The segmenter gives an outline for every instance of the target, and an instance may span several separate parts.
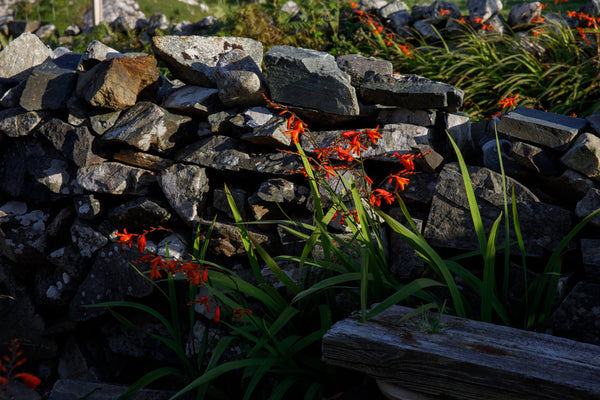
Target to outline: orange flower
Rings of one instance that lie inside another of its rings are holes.
[[[121,243],[121,247],[123,247],[128,244],[129,248],[131,248],[133,239],[133,237],[137,236],[137,234],[128,234],[126,230],[127,229],[124,229],[123,233],[115,233]]]
[[[517,105],[517,102],[519,98],[519,94],[515,94],[517,95],[511,97],[512,93],[510,95],[506,97],[499,100],[499,104],[501,105],[503,109],[507,107],[512,107]]]
[[[355,160],[355,158],[347,151],[343,149],[342,149],[339,148],[334,150],[338,153],[338,156],[341,160],[350,162]]]
[[[443,16],[450,14],[451,12],[450,10],[442,9],[440,12],[442,17]]]
[[[14,374],[14,378],[18,378],[22,380],[27,386],[33,389],[35,389],[41,382],[40,378],[32,374],[28,373],[19,373],[15,375]]]
[[[151,267],[153,268],[152,269],[150,273],[149,277],[151,280],[161,278],[161,275],[159,270],[157,266],[155,265]]]
[[[233,315],[236,319],[240,319],[242,318],[244,314],[252,314],[252,310],[249,309],[235,308],[233,310]]]
[[[360,154],[362,149],[366,149],[368,148],[361,144],[359,136],[354,136],[349,144],[350,145],[348,149],[349,153],[355,153],[358,157]]]
[[[406,57],[410,57],[412,54],[412,53],[409,48],[408,45],[401,45],[403,44],[399,45],[399,46],[401,50],[404,54]]]
[[[371,139],[372,143],[375,144],[376,144],[377,140],[381,138],[381,134],[378,132],[379,126],[378,124],[375,129],[371,130],[369,129],[365,129],[364,133],[366,134],[369,139]]]
[[[220,313],[221,315],[220,309],[220,305],[217,305],[214,316],[214,321],[218,323],[219,321],[220,323]]]
[[[293,143],[296,144],[299,142],[299,135],[305,132],[306,127],[303,122],[304,121],[298,120],[294,120],[293,117],[289,119],[292,121],[291,125],[288,121],[288,131],[284,132],[286,134],[290,134]]]
[[[474,22],[477,24],[481,24],[483,21],[484,20],[480,17],[474,17]]]
[[[567,16],[570,18],[577,16],[577,12],[575,11],[567,11]]]
[[[541,17],[536,17],[532,18],[531,23],[541,23],[545,21],[545,18],[540,16]]]
[[[145,233],[141,235],[140,235],[137,242],[138,248],[141,254],[142,253],[143,253],[146,246],[146,240]]]
[[[395,152],[392,157],[398,158],[401,164],[402,164],[406,171],[413,171],[414,169],[414,164],[413,159],[414,161],[415,156],[411,154],[404,154],[400,155],[399,153]]]
[[[582,39],[585,39],[586,38],[586,34],[584,29],[580,27],[578,27],[576,28],[580,35]]]
[[[370,200],[370,204],[373,206],[378,206],[378,208],[381,204],[381,200],[383,199],[388,205],[393,203],[395,199],[392,193],[389,192],[382,189],[376,189],[371,193]]]
[[[404,190],[405,186],[409,183],[409,179],[401,176],[398,174],[391,174],[388,183],[392,183],[392,181],[395,181],[395,189],[393,190],[397,191],[399,187],[402,190]]]
[[[350,4],[352,8],[358,8],[359,6],[357,3],[353,2],[350,3]]]

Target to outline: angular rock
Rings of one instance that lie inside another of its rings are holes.
[[[355,90],[351,85],[349,76],[338,67],[333,56],[324,52],[287,46],[274,46],[265,53],[266,72],[269,78],[269,85],[273,101],[300,107],[305,107],[335,114],[354,116],[359,114],[359,108]]]
[[[121,110],[135,105],[138,100],[151,99],[156,98],[159,74],[156,64],[156,59],[152,56],[113,58],[102,62],[80,75],[77,84],[76,93],[78,97],[86,103],[96,107],[114,110]]]
[[[555,160],[548,152],[541,148],[520,141],[512,143],[511,152],[513,159],[524,167],[538,174],[548,176],[552,176],[559,173],[559,169]]]
[[[82,31],[81,27],[77,24],[73,23],[66,27],[64,31],[64,36],[68,37],[80,35]]]
[[[194,165],[175,164],[161,172],[158,176],[158,181],[168,201],[183,221],[189,224],[193,222],[199,221],[207,202],[207,198],[209,190],[208,180],[205,169]]]
[[[46,228],[50,215],[42,210],[32,210],[28,212],[28,208],[25,203],[16,201],[10,201],[0,207],[0,248],[3,255],[12,261],[18,264],[37,264],[43,262],[47,244]]]
[[[97,148],[94,137],[85,126],[75,127],[57,118],[54,118],[38,127],[36,134],[48,140],[53,146],[57,150],[69,160],[79,167],[97,163],[103,162],[104,158],[95,153],[93,149]]]
[[[399,11],[389,15],[390,25],[391,29],[398,34],[408,36],[410,35],[408,25],[411,20],[411,16],[409,12],[405,11]]]
[[[384,6],[378,9],[377,12],[380,18],[388,19],[391,14],[401,11],[408,11],[409,7],[403,1],[397,0],[393,0],[388,3]]]
[[[439,181],[425,228],[424,235],[432,246],[437,246],[468,250],[480,249],[475,233],[466,195],[462,176],[457,164],[445,164],[440,174]],[[540,202],[529,190],[507,176],[507,189],[510,194],[514,186],[520,224],[527,254],[532,257],[540,257],[547,252],[552,252],[571,228],[570,214],[566,209]],[[493,223],[503,210],[502,176],[485,168],[470,167],[469,171],[486,233],[488,233]],[[511,242],[515,242],[514,233],[511,229]],[[502,220],[498,232],[504,232]],[[502,241],[503,235],[499,235],[498,244]]]
[[[49,400],[70,400],[83,398],[93,392],[93,397],[87,397],[91,400],[110,400],[115,399],[124,393],[129,388],[125,385],[119,385],[97,382],[93,382],[81,380],[65,379],[58,379],[54,385],[50,394]],[[173,392],[148,389],[141,389],[129,398],[133,400],[167,400],[175,394]]]
[[[561,161],[565,166],[582,174],[596,181],[600,181],[600,138],[592,134],[585,132],[576,138],[568,152],[561,157]]]
[[[151,227],[164,226],[170,220],[172,215],[166,208],[149,198],[140,198],[123,204],[112,209],[108,214],[109,221],[120,231],[126,229],[131,232],[139,231]]]
[[[179,79],[189,84],[207,87],[217,87],[215,76],[216,66],[219,60],[224,54],[233,49],[242,49],[251,56],[257,65],[262,66],[263,48],[261,43],[252,39],[236,37],[176,36],[154,36],[152,40],[152,47],[155,55],[166,63],[173,74]]]
[[[64,69],[50,61],[33,69],[32,73],[28,77],[23,91],[20,98],[20,106],[29,111],[36,110],[59,110],[64,108],[75,87],[77,77],[74,70]]]
[[[11,108],[0,111],[0,133],[13,138],[30,135],[34,129],[39,123],[41,120],[41,115],[34,111],[27,111],[20,107],[18,108]]]
[[[587,279],[589,279],[597,283],[600,282],[600,239],[581,239],[581,245],[582,261]]]
[[[575,136],[583,130],[587,125],[587,121],[583,119],[571,117],[524,107],[517,107],[516,109],[502,116],[497,126],[498,132],[515,138],[558,150],[566,150]]]
[[[154,171],[160,171],[172,165],[173,161],[154,155],[146,153],[124,149],[114,154],[113,158],[118,161],[137,167]]]
[[[8,22],[8,28],[10,36],[15,37],[19,36],[25,32],[34,33],[41,27],[42,22],[38,21],[19,21],[13,20]]]
[[[74,281],[68,273],[48,265],[43,265],[36,268],[35,275],[35,282],[33,292],[36,303],[46,308],[57,309],[68,304],[78,285],[78,282]]]
[[[218,90],[213,88],[208,88],[190,85],[185,85],[170,92],[162,101],[162,107],[173,110],[204,117],[217,111],[219,102],[218,95]]]
[[[78,248],[81,255],[88,258],[92,257],[94,253],[108,243],[108,239],[103,234],[90,224],[86,223],[77,218],[71,228],[71,237],[72,241]]]
[[[511,7],[507,21],[509,26],[513,27],[524,24],[530,24],[534,18],[541,18],[541,3],[536,1],[528,3],[518,4]]]
[[[245,146],[240,140],[229,137],[216,135],[187,146],[174,157],[177,161],[196,164],[202,166],[220,170],[239,171],[242,161],[251,159]]]
[[[379,111],[376,121],[382,124],[397,124],[399,123],[417,125],[427,127],[435,125],[437,114],[435,110],[413,110],[405,108],[392,108],[384,108]]]
[[[9,43],[0,53],[0,78],[10,78],[19,80],[23,80],[27,78],[34,67],[39,65],[48,59],[52,59],[54,56],[53,52],[35,35],[29,32],[26,32],[21,35]]]
[[[69,307],[69,317],[76,321],[86,321],[106,313],[107,308],[91,308],[85,306],[103,302],[124,300],[125,296],[142,297],[149,295],[153,288],[152,283],[140,276],[130,263],[140,258],[139,250],[135,248],[122,247],[117,243],[112,243],[103,247],[98,253],[88,275],[80,286]],[[135,266],[142,271],[146,271],[149,265],[140,263]]]
[[[145,195],[149,190],[149,186],[156,181],[155,173],[147,170],[126,165],[115,162],[105,162],[105,163],[90,165],[85,167],[81,167],[77,172],[77,176],[76,180],[79,186],[91,192],[97,193],[120,194]]]
[[[571,339],[599,345],[600,343],[600,302],[600,284],[580,282],[579,281],[551,317],[549,321],[549,326],[552,330],[554,334]]]
[[[67,245],[51,252],[46,258],[51,264],[57,267],[57,269],[67,274],[71,280],[78,283],[83,279],[89,268],[89,258],[83,256],[80,252],[78,247],[72,243],[68,243]]]
[[[230,206],[229,205],[225,190],[218,188],[213,191],[213,206],[216,210],[224,212],[233,220],[234,216]],[[242,220],[247,221],[246,201],[248,197],[247,193],[244,189],[234,188],[230,188],[230,191]]]
[[[242,240],[238,227],[234,224],[215,222],[209,245],[209,253],[223,257],[246,256]],[[253,228],[248,227],[249,235],[258,243],[268,251],[273,250],[273,241],[267,234],[258,232]],[[199,238],[200,242],[204,242],[206,233],[213,223],[207,220],[200,221],[200,231]]]
[[[442,38],[439,33],[439,32],[432,23],[428,20],[418,20],[413,23],[413,29],[415,29],[420,36],[427,40],[442,40]]]
[[[481,18],[484,23],[488,20],[495,14],[502,10],[503,6],[501,0],[468,0],[467,5],[469,12],[470,18],[474,19],[476,18]]]
[[[78,197],[74,199],[74,207],[77,214],[79,218],[86,220],[90,220],[95,218],[99,216],[102,209],[101,202],[93,195],[83,195]]]
[[[255,129],[263,126],[269,122],[275,115],[268,109],[264,107],[252,107],[241,114],[244,118],[244,124],[251,129]]]
[[[134,17],[138,19],[146,19],[145,14],[141,11],[138,3],[134,0],[121,0],[119,1],[103,2],[102,7],[102,16],[101,20],[109,24],[115,21],[120,16]],[[89,8],[83,16],[83,20],[82,29],[87,30],[93,27],[93,9]]]
[[[392,63],[386,60],[379,59],[372,57],[366,57],[359,54],[350,54],[336,57],[336,62],[339,68],[350,76],[352,85],[357,86],[364,80],[365,74],[369,73],[388,74],[393,74],[393,67]],[[407,6],[400,1],[396,0],[389,5],[399,3]]]
[[[151,102],[139,102],[124,112],[122,114],[113,127],[104,133],[102,137],[102,141],[120,143],[129,145],[144,151],[152,150],[159,152],[164,152],[176,146],[178,137],[186,133],[179,127],[191,121],[190,117],[179,116],[171,113]]]
[[[412,109],[439,109],[452,112],[460,108],[462,105],[464,93],[460,90],[449,84],[434,81],[415,75],[374,75],[366,77],[364,82],[360,86],[359,91],[361,100],[367,104],[378,104],[396,106]]]
[[[297,174],[303,166],[298,156],[294,154],[284,153],[268,153],[262,155],[240,160],[240,164],[239,168],[243,170],[266,174],[277,176],[288,176]]]
[[[90,113],[89,118],[90,126],[95,133],[99,135],[103,134],[114,125],[120,116],[121,111],[116,111],[107,113],[99,112],[95,112]]]
[[[118,58],[125,57],[125,55],[101,42],[96,40],[92,40],[88,45],[85,51],[81,56],[77,69],[80,71],[87,71],[96,65],[105,60],[112,58]]]
[[[264,96],[268,95],[267,83],[260,68],[251,56],[241,49],[233,49],[221,57],[216,67],[215,76],[220,100],[226,107],[261,105],[265,103]]]
[[[449,113],[444,114],[445,131],[449,134],[460,150],[462,155],[468,160],[473,152],[473,146],[471,134],[471,128],[470,119],[466,114]]]
[[[583,218],[587,217],[588,215],[597,210],[600,209],[600,189],[592,188],[586,194],[577,204],[575,209],[575,213],[578,217]],[[590,221],[590,224],[600,228],[600,214]]]
[[[250,133],[242,135],[241,139],[261,146],[278,147],[289,147],[292,143],[290,134],[285,134],[288,130],[286,119],[280,116],[273,116],[268,122],[261,126],[257,127]]]

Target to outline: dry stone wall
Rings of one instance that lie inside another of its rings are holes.
[[[281,46],[264,50],[261,43],[242,37],[167,36],[153,39],[154,55],[122,54],[94,41],[83,55],[45,47],[35,35],[25,32],[0,52],[0,310],[0,344],[21,337],[27,345],[30,359],[39,361],[41,378],[60,378],[62,387],[72,380],[113,381],[127,373],[119,367],[124,357],[160,356],[155,343],[118,327],[104,309],[84,307],[101,301],[149,298],[153,287],[128,265],[140,256],[137,250],[115,244],[116,231],[140,232],[158,224],[172,229],[177,235],[153,235],[146,251],[163,253],[167,243],[171,256],[186,258],[196,227],[204,233],[217,216],[209,257],[228,266],[244,270],[244,251],[224,195],[224,183],[230,187],[243,217],[249,221],[282,218],[279,206],[299,221],[312,218],[312,200],[296,155],[281,150],[292,149],[285,119],[266,105],[263,94],[293,110],[308,123],[317,144],[332,143],[344,130],[380,127],[382,139],[367,149],[366,172],[381,179],[398,169],[390,153],[426,152],[403,195],[429,243],[448,252],[476,249],[477,245],[461,177],[445,133],[449,133],[465,154],[486,230],[503,210],[502,182],[494,133],[498,130],[502,159],[509,176],[508,189],[514,191],[532,272],[578,221],[600,206],[600,114],[578,119],[520,107],[493,120],[473,123],[460,110],[464,93],[458,88],[421,77],[394,75],[388,62],[353,54],[339,57],[312,50]],[[600,331],[596,323],[600,304],[600,219],[595,219],[573,244],[566,256],[559,303],[551,324],[554,333],[598,344]],[[389,232],[390,269],[401,279],[411,279],[425,274],[425,265],[398,237]],[[275,225],[252,228],[254,237],[272,254],[296,254],[301,246]],[[175,79],[168,80],[158,72],[157,59],[166,64]],[[314,150],[313,143],[301,142],[307,152]],[[293,276],[294,265],[281,265]],[[28,54],[16,62],[13,54]],[[523,275],[516,264],[514,277]]]

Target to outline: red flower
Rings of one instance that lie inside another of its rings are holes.
[[[381,203],[382,198],[388,205],[393,203],[395,199],[393,194],[385,190],[381,189],[375,189],[371,194],[370,200],[370,204],[375,207],[375,205],[379,207]]]
[[[355,160],[353,156],[347,151],[343,149],[338,149],[340,148],[334,150],[338,153],[338,156],[341,160],[350,162]]]
[[[366,150],[368,148],[361,144],[359,136],[354,136],[351,142],[349,142],[350,146],[349,146],[348,150],[350,153],[354,153],[358,156],[359,156],[361,152],[361,148]]]
[[[381,138],[381,134],[378,132],[379,126],[378,124],[375,129],[365,129],[364,133],[367,135],[367,136],[372,142],[374,144]]]
[[[233,315],[236,319],[240,319],[242,318],[244,314],[252,314],[252,310],[249,309],[235,308],[233,310]]]
[[[219,321],[220,323],[220,305],[217,305],[214,316],[214,321],[218,323]]]
[[[14,374],[14,378],[18,378],[22,380],[27,386],[33,389],[35,389],[41,382],[40,378],[32,374],[28,373],[19,373],[15,375]]]
[[[139,237],[137,243],[140,253],[143,253],[146,246],[146,240],[145,233],[140,236]]]
[[[399,187],[402,190],[404,190],[405,186],[409,183],[409,179],[401,176],[397,174],[391,174],[388,183],[392,183],[392,181],[395,181],[395,189],[393,190],[397,191]]]
[[[136,234],[128,234],[126,230],[127,229],[124,229],[123,233],[115,233],[121,243],[121,247],[123,247],[127,244],[131,249],[133,238],[134,237],[138,235]]]
[[[441,16],[444,16],[449,14],[452,12],[449,10],[444,9],[439,12],[441,12]]]
[[[286,134],[290,134],[292,142],[296,145],[299,141],[299,135],[305,132],[305,128],[306,128],[304,124],[301,120],[294,120],[292,116],[289,121],[293,121],[292,122],[290,127],[290,123],[288,123],[288,131],[284,132]]]
[[[152,269],[150,273],[149,277],[151,280],[161,278],[161,275],[159,270],[157,266],[155,265],[151,267],[153,268]]]
[[[511,97],[511,95],[508,96],[499,100],[499,103],[502,107],[502,109],[509,107],[516,106],[519,98],[519,94],[515,94],[517,95]]]

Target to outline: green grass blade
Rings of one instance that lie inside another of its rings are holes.
[[[502,213],[500,214],[492,226],[488,240],[484,261],[484,267],[482,288],[481,319],[484,322],[492,322],[492,317],[493,299],[495,296],[496,287],[495,268],[495,243],[499,224],[502,218]]]
[[[337,287],[342,284],[349,282],[359,282],[362,277],[362,272],[350,272],[324,279],[316,283],[309,288],[304,290],[296,295],[292,300],[292,304],[310,296],[319,291],[325,290]]]

